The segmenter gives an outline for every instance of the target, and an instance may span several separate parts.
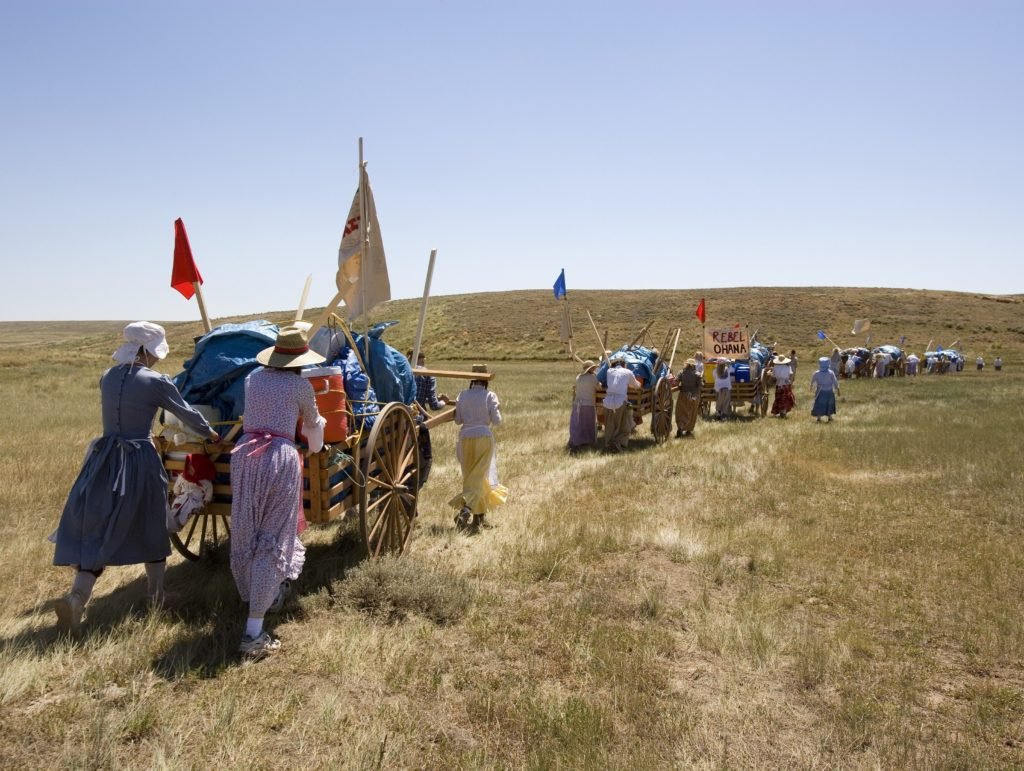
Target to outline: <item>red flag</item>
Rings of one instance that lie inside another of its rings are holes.
[[[706,319],[705,304],[705,300],[703,297],[696,309],[695,314],[702,324],[704,324]]]
[[[174,223],[175,237],[171,283],[171,287],[179,292],[187,299],[191,299],[195,293],[193,282],[204,283],[195,263],[182,219],[178,218]]]

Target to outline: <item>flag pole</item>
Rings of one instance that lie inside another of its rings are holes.
[[[418,359],[424,328],[427,305],[428,301],[437,251],[435,247],[430,253],[427,272],[416,333],[411,362],[411,366],[415,367]]]
[[[203,324],[206,332],[208,333],[212,331],[212,327],[207,312],[204,299],[199,281],[193,281],[192,283],[196,296]]]
[[[370,359],[370,351],[369,334],[370,324],[369,313],[366,307],[365,285],[365,268],[368,262],[369,251],[367,197],[366,184],[367,180],[366,167],[363,150],[363,138],[359,137],[358,143],[359,165],[360,224],[360,237],[362,246],[360,256],[360,272],[359,283],[360,287],[361,309],[365,317],[365,333],[364,342],[366,349],[366,372],[371,388],[372,384],[372,377],[369,369]]]

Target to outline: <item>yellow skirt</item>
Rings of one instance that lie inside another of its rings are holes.
[[[463,477],[463,491],[448,503],[455,508],[469,507],[473,514],[486,514],[504,503],[508,495],[508,490],[505,486],[498,484],[495,459],[495,449],[493,435],[473,438],[460,438],[458,444],[458,455],[461,465]]]

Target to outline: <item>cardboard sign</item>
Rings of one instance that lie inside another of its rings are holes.
[[[746,329],[738,324],[730,327],[711,329],[705,329],[704,338],[704,353],[706,357],[724,357],[736,359],[749,359],[749,342]]]

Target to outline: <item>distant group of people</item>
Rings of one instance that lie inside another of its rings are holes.
[[[1001,356],[996,356],[993,362],[993,368],[997,371],[1001,371],[1003,363]],[[979,355],[976,359],[976,367],[978,371],[982,371],[985,366],[985,362],[983,356]]]
[[[620,353],[610,355],[605,375],[606,383],[601,405],[604,415],[604,439],[602,447],[607,452],[620,452],[628,447],[629,438],[636,425],[631,400],[643,386],[626,364],[626,358]],[[598,363],[589,360],[583,362],[580,374],[576,377],[569,423],[569,451],[575,452],[597,445],[598,418],[597,397],[601,385],[596,374]],[[681,370],[671,378],[678,391],[675,403],[676,438],[693,436],[700,405],[706,362],[702,352],[698,351],[685,361]],[[833,369],[838,364],[829,357],[819,359],[819,371],[812,376],[811,385],[814,402],[811,413],[816,419],[829,421],[836,412],[836,397],[839,393],[839,381]],[[797,363],[796,351],[792,350],[789,356],[775,355],[770,362],[775,381],[775,396],[771,410],[772,414],[784,418],[796,407],[793,386]],[[732,395],[733,377],[728,360],[711,362],[714,369],[710,379],[715,395],[715,414],[720,420],[732,415]]]

